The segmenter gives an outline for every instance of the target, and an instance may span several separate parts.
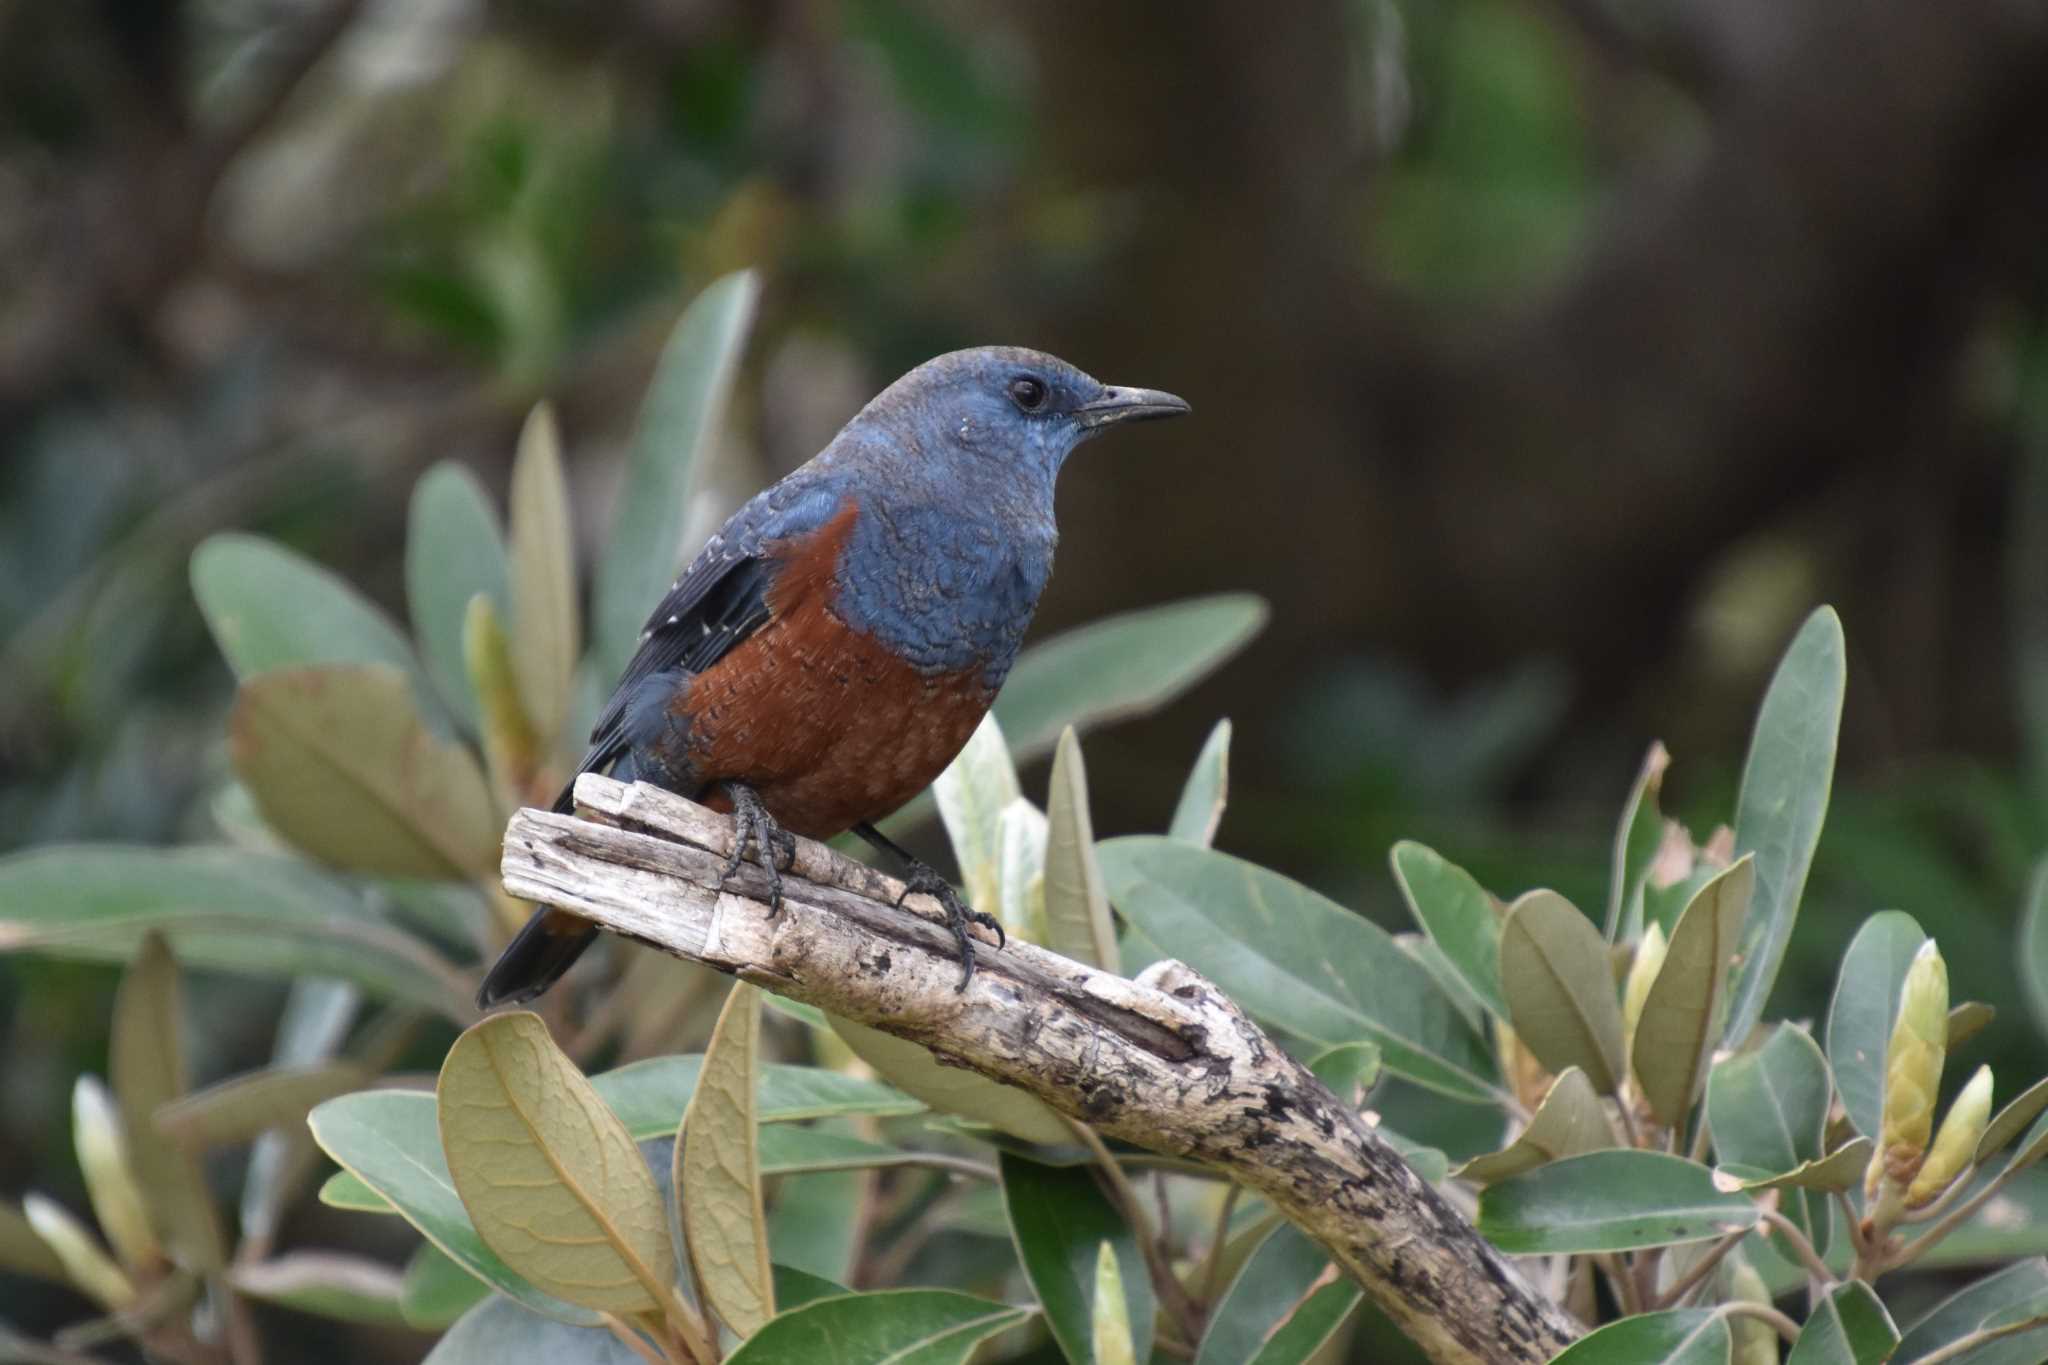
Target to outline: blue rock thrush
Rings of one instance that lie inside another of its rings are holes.
[[[878,395],[816,457],[742,506],[706,545],[650,617],[637,651],[598,719],[579,769],[650,782],[734,814],[738,833],[726,875],[736,873],[749,845],[775,882],[770,913],[780,904],[776,859],[792,848],[787,831],[822,840],[848,830],[905,864],[909,891],[936,897],[959,943],[964,991],[975,966],[969,921],[1002,932],[994,918],[966,907],[947,882],[872,826],[927,786],[964,746],[1004,682],[1050,572],[1055,542],[1054,480],[1075,446],[1118,422],[1183,414],[1189,405],[1166,392],[1107,386],[1050,354],[993,346],[943,355],[916,368]],[[532,998],[556,981],[596,936],[595,926],[564,911],[541,909],[517,935],[483,981],[479,1007]],[[554,809],[573,808],[566,788]]]

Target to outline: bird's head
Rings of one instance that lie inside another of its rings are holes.
[[[899,435],[914,435],[913,446],[924,460],[939,462],[967,475],[1012,469],[1048,489],[1069,453],[1083,441],[1122,422],[1177,416],[1190,410],[1185,400],[1158,390],[1106,385],[1068,363],[1046,353],[1015,347],[984,347],[944,354],[909,371],[875,399],[857,420]]]

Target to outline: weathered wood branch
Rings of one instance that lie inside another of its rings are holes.
[[[615,932],[920,1044],[940,1058],[1033,1093],[1052,1107],[1122,1141],[1212,1165],[1261,1195],[1323,1245],[1435,1361],[1522,1365],[1547,1360],[1583,1330],[1565,1310],[1540,1295],[1367,1125],[1208,981],[1178,961],[1161,962],[1129,981],[1025,943],[981,947],[973,982],[963,994],[952,936],[934,918],[893,906],[902,884],[818,844],[800,840],[779,914],[767,914],[765,873],[750,863],[721,890],[733,830],[728,819],[659,789],[586,774],[575,787],[581,818],[522,809],[506,831],[502,871],[509,894],[573,911]]]

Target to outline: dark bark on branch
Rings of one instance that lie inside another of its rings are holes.
[[[720,873],[732,839],[730,821],[663,791],[588,774],[576,786],[581,819],[524,809],[512,819],[504,845],[503,876],[509,894],[573,911],[623,935],[925,1046],[945,1060],[1023,1089],[1109,1136],[1216,1167],[1265,1197],[1324,1246],[1435,1361],[1523,1365],[1548,1359],[1582,1331],[1566,1311],[1541,1296],[1369,1127],[1210,983],[1179,962],[1162,962],[1131,982],[1024,943],[984,948],[970,988],[963,995],[951,935],[931,918],[892,906],[901,884],[810,841],[800,841],[779,915],[766,913],[766,876],[750,864],[722,891]]]

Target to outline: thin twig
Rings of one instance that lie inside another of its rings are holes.
[[[1223,1261],[1223,1252],[1229,1237],[1230,1222],[1239,1199],[1242,1187],[1234,1182],[1228,1186],[1222,1200],[1206,1261],[1200,1297],[1205,1305],[1213,1305],[1221,1288],[1219,1282]]]
[[[1090,1126],[1069,1117],[1065,1121],[1095,1156],[1098,1168],[1132,1230],[1159,1298],[1165,1303],[1170,1314],[1190,1339],[1198,1338],[1204,1316],[1173,1271],[1170,1261],[1161,1254],[1156,1233],[1132,1184],[1117,1159]]]
[[[1917,1237],[1889,1256],[1880,1256],[1875,1274],[1910,1263],[1972,1216],[2001,1191],[2015,1172],[2009,1167],[1979,1192],[1960,1204]]]
[[[1993,1328],[1981,1328],[1966,1335],[1917,1360],[1914,1365],[1944,1365],[1948,1362],[1958,1360],[1979,1347],[2006,1337],[2037,1330],[2048,1325],[2048,1315],[2038,1315],[2031,1318]]]
[[[1624,1314],[1632,1316],[1643,1311],[1636,1284],[1620,1260],[1611,1252],[1593,1254],[1592,1259],[1608,1280],[1610,1289]]]
[[[1654,1308],[1666,1308],[1677,1304],[1695,1287],[1702,1282],[1747,1235],[1748,1229],[1730,1234],[1719,1242],[1688,1271],[1660,1294],[1653,1297],[1650,1304]]]
[[[1724,1316],[1748,1316],[1767,1323],[1773,1327],[1786,1342],[1796,1342],[1800,1334],[1800,1325],[1786,1314],[1772,1306],[1743,1300],[1737,1300],[1722,1304],[1718,1310]],[[1926,1365],[1924,1358],[1918,1365]]]
[[[1761,1209],[1763,1220],[1782,1235],[1805,1267],[1821,1282],[1831,1285],[1838,1282],[1838,1277],[1819,1255],[1806,1235],[1786,1217],[1774,1209]]]

